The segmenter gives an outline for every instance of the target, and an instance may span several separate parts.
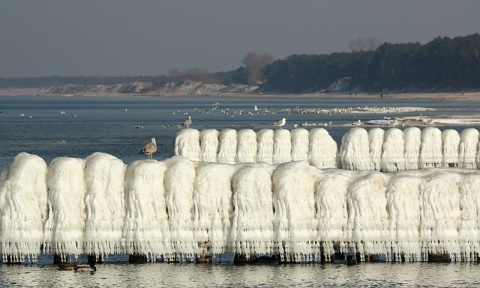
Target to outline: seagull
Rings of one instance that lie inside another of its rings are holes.
[[[186,126],[188,129],[189,127],[192,123],[192,121],[191,116],[188,116],[188,119],[183,123],[185,127]]]
[[[286,123],[286,118],[282,118],[281,120],[274,123],[271,125],[281,127],[285,125]]]
[[[149,159],[153,159],[153,158],[152,154],[156,152],[157,151],[157,147],[155,138],[151,138],[151,143],[149,143],[138,153],[141,154],[147,154],[148,158]]]

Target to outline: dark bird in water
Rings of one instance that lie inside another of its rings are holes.
[[[77,272],[93,272],[97,271],[97,269],[94,262],[91,262],[90,265],[77,265],[73,267],[74,271]]]
[[[63,262],[58,265],[58,269],[61,270],[74,270],[74,266],[75,267],[81,264],[80,262],[71,263]]]
[[[157,151],[157,147],[155,138],[151,138],[151,142],[146,145],[145,146],[139,153],[140,154],[147,154],[148,158],[149,159],[153,159],[153,158],[152,154],[156,152]]]
[[[185,124],[183,125],[187,127],[185,128],[189,128],[189,127],[192,123],[192,121],[191,116],[188,116],[188,119],[184,121],[186,122],[182,123]]]

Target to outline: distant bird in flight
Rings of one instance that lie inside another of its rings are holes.
[[[157,147],[155,138],[151,138],[151,142],[146,145],[145,146],[139,153],[140,154],[147,154],[148,158],[149,159],[153,159],[153,158],[152,154],[156,152],[157,151]]]
[[[281,127],[285,125],[286,123],[286,118],[282,118],[281,120],[274,123],[271,125]]]
[[[184,121],[186,122],[182,123],[185,124],[183,125],[187,127],[185,128],[189,128],[189,127],[192,123],[192,121],[191,116],[188,116],[188,119]]]

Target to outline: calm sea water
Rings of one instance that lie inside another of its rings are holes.
[[[357,119],[364,121],[399,115],[389,114],[351,114],[323,115],[292,114],[293,108],[339,108],[373,106],[402,106],[435,108],[439,111],[422,114],[454,114],[479,113],[479,107],[470,103],[452,103],[428,101],[408,101],[388,99],[378,100],[345,99],[329,100],[282,98],[258,99],[205,98],[127,97],[118,98],[94,97],[0,97],[0,170],[4,170],[18,153],[26,152],[40,156],[48,163],[54,158],[66,156],[84,158],[95,152],[110,153],[128,164],[147,157],[136,153],[155,136],[159,149],[154,158],[160,160],[172,156],[174,139],[179,125],[190,115],[195,123],[190,127],[200,130],[210,128],[218,129],[231,128],[240,129],[249,128],[257,131],[263,128],[273,128],[272,123],[284,117],[288,119],[286,128],[291,129],[291,124],[333,122],[335,126],[326,128],[339,145],[343,135]],[[418,263],[389,264],[381,263],[364,263],[351,267],[341,264],[249,265],[216,264],[212,265],[152,263],[141,265],[128,264],[125,258],[113,257],[101,264],[95,274],[58,271],[52,263],[51,257],[47,257],[34,264],[12,265],[0,264],[0,286],[83,287],[115,286],[120,287],[319,287],[353,287],[357,286],[384,287],[468,287],[480,285],[477,279],[478,268],[477,264],[461,263],[440,264]],[[259,115],[250,115],[255,105],[270,112]],[[452,128],[460,131],[466,128],[462,126],[440,128]],[[229,114],[221,113],[228,108]]]
[[[185,264],[170,264],[158,263],[137,265],[120,263],[98,265],[97,273],[65,271],[59,271],[52,265],[34,265],[16,266],[0,265],[0,286],[5,287],[478,287],[480,283],[478,276],[478,266],[471,264],[435,264],[419,263],[397,264],[362,264],[354,266],[348,266],[339,264],[281,265],[251,265],[243,266],[221,265]]]

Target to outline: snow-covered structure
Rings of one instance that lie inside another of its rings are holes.
[[[193,129],[183,129],[178,132],[176,138],[175,155],[184,157],[194,161],[223,163],[227,164],[244,163],[257,163],[280,164],[292,161],[306,161],[311,165],[317,168],[336,168],[348,170],[373,170],[385,172],[393,171],[412,170],[436,167],[453,167],[475,169],[480,166],[479,139],[480,132],[474,128],[469,128],[459,132],[452,129],[447,129],[443,131],[436,127],[427,127],[422,130],[416,127],[408,127],[403,130],[393,127],[386,130],[377,127],[369,130],[361,127],[354,127],[343,136],[340,147],[331,136],[325,128],[316,128],[309,130],[302,128],[297,128],[290,131],[283,129],[263,129],[257,132],[250,129],[245,129],[238,131],[231,129],[226,129],[219,131],[212,129],[204,130],[200,133]]]
[[[227,252],[248,256],[277,255],[285,262],[317,262],[329,259],[334,252],[358,254],[362,257],[373,254],[382,255],[388,261],[402,257],[410,261],[427,261],[429,253],[443,253],[458,261],[477,261],[480,250],[480,173],[478,166],[478,130],[468,130],[461,132],[430,127],[423,130],[416,128],[382,130],[375,128],[369,131],[357,126],[344,135],[341,149],[337,147],[325,129],[265,130],[206,130],[182,129],[177,137],[176,152],[183,155],[160,161],[150,159],[137,161],[127,165],[112,155],[97,152],[84,159],[58,157],[48,165],[38,156],[21,152],[0,175],[0,253],[5,261],[35,261],[41,251],[63,256],[125,254],[140,254],[152,259],[174,259],[180,261],[192,261],[202,252],[200,244],[207,242],[214,256]]]

